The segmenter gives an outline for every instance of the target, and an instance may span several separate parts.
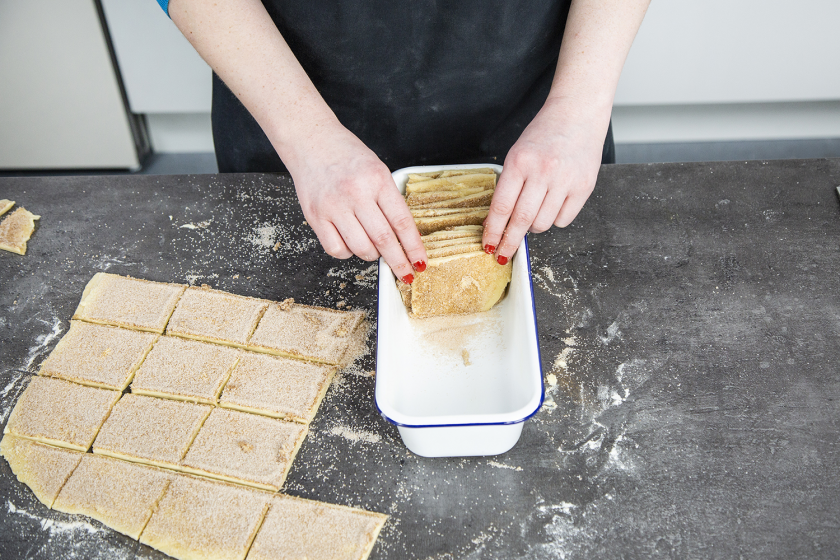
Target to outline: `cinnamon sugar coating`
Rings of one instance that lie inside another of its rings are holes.
[[[191,288],[186,290],[179,301],[167,327],[167,334],[233,346],[244,347],[270,302],[262,300],[240,296],[206,288]]]
[[[336,367],[303,362],[286,358],[246,352],[241,357],[219,399],[220,406],[304,423],[308,423],[313,418],[335,372]]]
[[[163,466],[178,467],[199,429],[211,410],[211,406],[130,394],[126,394],[117,403],[93,444],[94,453],[113,456],[121,459]]]
[[[195,560],[239,560],[244,558],[264,517],[271,494],[214,481],[178,474],[172,481],[141,536],[140,541],[176,558]]]
[[[252,350],[331,364],[340,364],[347,350],[350,340],[350,335],[359,327],[364,317],[363,312],[347,312],[296,304],[277,304],[271,303],[248,344],[248,348]]]
[[[270,509],[246,560],[302,559],[317,560],[363,560],[367,558],[386,519],[386,515],[287,496],[279,495],[272,500]]]
[[[93,324],[80,321],[71,321],[70,328],[41,366],[39,375],[60,378],[83,384],[122,391],[126,388],[157,338],[156,334]]]
[[[293,460],[307,432],[306,426],[277,419],[231,410],[215,408],[200,430],[182,463],[184,470],[192,473],[254,486],[275,491],[280,489]]]
[[[240,351],[229,347],[163,335],[156,343],[137,372],[131,385],[133,393],[211,404],[215,404],[221,391],[240,355]]]
[[[53,508],[66,513],[87,515],[132,538],[137,540],[173,476],[167,471],[93,454],[83,454],[81,462],[69,478],[56,499]]]
[[[185,285],[156,282],[100,272],[94,275],[85,288],[80,302],[74,314],[73,319],[158,333],[162,333],[182,293],[187,289]]]
[[[10,416],[4,432],[17,436],[45,442],[57,446],[84,451],[90,447],[114,405],[120,397],[120,392],[80,385],[62,380],[39,376],[34,376],[20,398]]]
[[[40,501],[48,507],[52,507],[55,500],[65,482],[77,466],[84,455],[82,452],[59,448],[6,434],[0,442],[0,454],[7,460],[12,471],[20,481],[29,487]]]

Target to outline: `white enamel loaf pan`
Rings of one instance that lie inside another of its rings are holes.
[[[397,427],[406,447],[420,456],[434,457],[498,455],[511,449],[519,439],[524,422],[539,410],[544,397],[540,356],[527,242],[523,241],[512,261],[512,280],[506,297],[487,313],[422,319],[410,318],[396,287],[394,275],[382,258],[379,263],[377,353],[375,400],[379,412]],[[466,165],[413,167],[394,171],[393,178],[403,193],[409,174],[457,168],[489,167],[500,173],[501,165]]]

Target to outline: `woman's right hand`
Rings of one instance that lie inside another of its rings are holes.
[[[304,216],[328,254],[343,259],[355,255],[366,261],[373,261],[382,256],[397,277],[408,283],[412,282],[414,270],[423,271],[426,266],[427,256],[413,218],[386,165],[352,133],[340,125],[330,123],[317,130],[284,161],[291,173]]]

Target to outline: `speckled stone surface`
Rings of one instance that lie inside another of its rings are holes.
[[[840,545],[840,235],[840,160],[783,161],[610,166],[603,168],[594,194],[572,226],[531,237],[530,243],[547,395],[547,405],[525,425],[520,443],[502,457],[425,460],[406,451],[395,428],[380,418],[373,403],[373,353],[336,377],[289,474],[284,490],[292,495],[390,514],[371,557],[376,559],[723,558],[833,558]],[[34,372],[65,331],[87,281],[100,270],[160,281],[204,284],[242,295],[334,307],[339,302],[375,313],[375,265],[358,260],[338,261],[325,255],[302,217],[288,176],[254,175],[0,178],[0,193],[42,216],[25,256],[0,253],[0,420],[4,424],[29,372]],[[164,558],[161,554],[88,519],[46,510],[0,460],[0,558]]]

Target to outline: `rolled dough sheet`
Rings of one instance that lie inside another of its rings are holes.
[[[57,496],[64,485],[85,454],[81,452],[59,448],[20,438],[9,435],[5,435],[0,443],[0,453],[8,462],[12,471],[20,481],[29,487],[38,499],[48,507],[52,507]]]
[[[231,410],[215,408],[200,430],[182,463],[183,470],[196,474],[244,484],[275,491],[280,489],[290,466],[307,433],[306,426],[272,418]]]
[[[281,495],[272,498],[271,507],[248,555],[247,560],[301,559],[314,560],[364,560],[368,557],[382,527],[387,519],[386,515],[340,506],[312,501]]]
[[[70,328],[41,366],[39,375],[60,378],[82,384],[122,391],[127,387],[159,335],[150,333],[93,324],[80,321],[71,321]]]
[[[205,288],[188,288],[181,297],[167,327],[167,334],[239,347],[244,347],[270,302],[262,300],[235,295]]]
[[[335,366],[308,363],[280,357],[245,352],[234,369],[223,391],[219,401],[220,406],[233,409],[306,423],[311,421],[336,371]]]
[[[364,313],[359,311],[347,312],[283,302],[270,304],[248,344],[248,348],[252,350],[335,365],[341,363],[350,342],[350,335],[357,329],[364,319]]]
[[[179,298],[187,287],[183,285],[155,282],[100,272],[94,275],[85,288],[80,302],[74,314],[73,319],[158,333],[163,333],[167,323],[174,310]]]
[[[39,376],[34,376],[20,397],[3,432],[17,436],[35,440],[62,447],[84,451],[90,447],[114,405],[120,397],[120,392],[80,385],[62,380]]]
[[[23,207],[19,207],[0,222],[0,249],[16,253],[22,255],[26,254],[27,242],[34,231],[35,225],[35,221],[41,217],[26,211]]]
[[[131,394],[125,394],[116,405],[93,444],[94,453],[110,456],[130,461],[177,469],[202,424],[212,410],[211,406]]]
[[[68,513],[87,515],[132,538],[139,539],[142,531],[172,478],[173,473],[152,467],[147,467],[98,455],[86,453],[81,455],[81,462],[64,485],[53,505],[54,509]]]
[[[132,393],[211,404],[216,403],[223,386],[238,360],[241,351],[233,348],[163,335],[156,343],[137,372],[131,385]]]
[[[271,494],[228,484],[184,475],[176,475],[172,481],[142,534],[140,542],[179,559],[200,560],[239,560],[244,558],[265,515]]]
[[[0,217],[4,214],[14,206],[15,202],[7,199],[0,199]]]

